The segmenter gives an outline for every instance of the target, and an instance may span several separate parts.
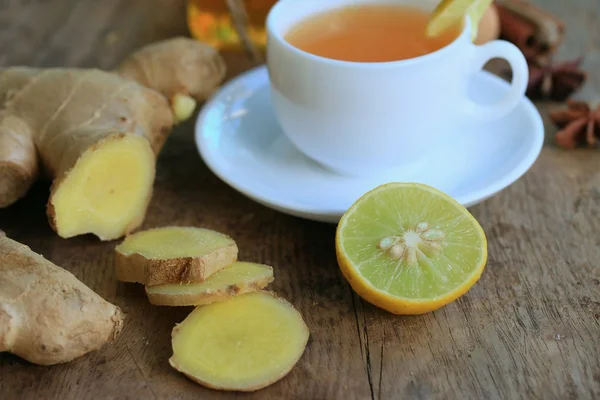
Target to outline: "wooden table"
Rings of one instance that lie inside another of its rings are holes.
[[[433,313],[412,317],[393,316],[376,308],[355,296],[337,268],[334,252],[334,226],[294,218],[260,206],[222,183],[203,164],[193,143],[193,121],[177,129],[160,157],[155,192],[144,228],[178,223],[202,226],[229,233],[240,245],[240,258],[274,265],[276,279],[271,288],[291,301],[301,311],[311,331],[310,343],[299,363],[285,379],[255,394],[239,395],[208,390],[184,378],[169,366],[171,328],[192,309],[150,306],[140,285],[117,283],[113,267],[114,242],[104,243],[88,236],[62,240],[48,227],[44,207],[48,192],[47,184],[39,183],[27,198],[0,213],[0,229],[73,273],[103,297],[123,308],[127,315],[125,330],[116,342],[68,364],[50,367],[35,366],[7,354],[0,355],[0,399],[215,399],[239,397],[268,399],[456,399],[600,399],[600,153],[596,150],[563,151],[553,146],[553,129],[547,122],[547,143],[538,161],[522,179],[495,197],[471,209],[489,237],[489,263],[479,283],[461,299]],[[0,65],[77,66],[111,68],[134,48],[159,39],[187,33],[182,2],[139,0],[6,0],[0,2]],[[550,11],[562,17],[567,25],[566,42],[559,54],[561,59],[586,54],[585,68],[590,72],[589,82],[577,96],[586,99],[600,98],[600,3],[596,0],[536,0]],[[241,55],[226,55],[232,77],[252,65]],[[538,104],[545,115],[546,104]]]

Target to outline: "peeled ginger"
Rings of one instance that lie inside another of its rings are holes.
[[[116,274],[118,279],[125,282],[137,282],[149,286],[172,283],[202,282],[216,272],[234,263],[237,259],[238,249],[234,240],[226,235],[209,229],[192,227],[176,226],[170,226],[137,232],[125,238],[123,242],[116,247]]]
[[[188,306],[208,304],[219,301],[224,301],[232,297],[262,289],[273,281],[273,268],[269,266],[255,263],[237,261],[230,266],[215,273],[203,282],[179,284],[175,283],[146,287],[146,293],[151,304],[169,306]]]
[[[172,367],[204,386],[220,390],[253,391],[263,388],[281,379],[290,372],[305,350],[309,336],[308,328],[298,311],[288,302],[267,291],[256,291],[232,298],[226,301],[199,306],[172,330],[172,344],[173,354],[169,361]]]

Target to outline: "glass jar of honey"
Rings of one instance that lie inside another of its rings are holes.
[[[209,44],[218,49],[241,49],[245,46],[236,29],[232,12],[229,7],[227,0],[188,0],[187,7],[187,23],[192,37]],[[247,37],[257,49],[263,50],[266,43],[265,21],[268,13],[277,0],[241,0],[237,4],[243,4],[246,20],[245,29]]]

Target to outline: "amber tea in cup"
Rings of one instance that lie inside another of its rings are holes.
[[[426,27],[429,16],[440,0],[279,0],[272,8],[267,19],[267,59],[270,87],[270,98],[277,120],[285,135],[304,155],[336,173],[348,176],[375,177],[393,171],[394,176],[401,176],[401,171],[414,171],[429,164],[432,151],[443,150],[463,124],[484,123],[498,120],[513,110],[521,101],[526,89],[528,70],[525,58],[518,48],[509,42],[495,40],[478,47],[472,43],[473,25],[468,17],[444,35],[434,38],[426,37]],[[503,96],[491,104],[479,102],[468,89],[471,80],[490,59],[504,58],[512,68],[512,79]]]
[[[350,5],[322,12],[305,19],[291,28],[285,36],[285,40],[296,48],[318,56],[344,61],[359,62],[378,62],[395,61],[419,57],[436,51],[446,46],[458,37],[463,27],[459,25],[437,37],[427,37],[425,33],[429,14],[423,9],[406,5],[396,5],[387,3]]]

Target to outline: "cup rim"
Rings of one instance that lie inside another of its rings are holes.
[[[365,68],[384,68],[406,66],[429,61],[439,58],[457,48],[466,37],[471,38],[472,23],[469,17],[465,16],[463,22],[463,28],[458,36],[452,41],[441,48],[427,54],[407,59],[390,61],[368,62],[339,60],[313,54],[300,49],[294,46],[287,41],[282,34],[274,29],[275,18],[280,8],[284,6],[287,2],[295,0],[279,0],[270,10],[267,16],[266,23],[266,27],[268,35],[267,46],[270,38],[275,39],[288,50],[299,56],[321,63],[346,67]],[[361,4],[354,2],[349,2],[348,5],[357,4]],[[473,44],[469,39],[468,43]]]

